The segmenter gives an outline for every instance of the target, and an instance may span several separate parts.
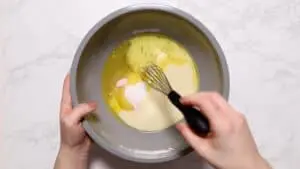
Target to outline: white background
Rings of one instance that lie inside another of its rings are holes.
[[[81,40],[90,28],[104,16],[121,7],[138,2],[156,2],[147,0],[0,0],[0,125],[1,134],[0,139],[0,169],[52,169],[59,143],[58,113],[61,89],[63,79],[68,70],[75,52]],[[192,14],[207,26],[219,42],[225,53],[229,65],[231,80],[230,102],[239,110],[246,115],[262,155],[277,169],[299,169],[300,145],[300,107],[299,103],[300,99],[300,0],[163,0],[158,2],[169,4],[180,8]],[[143,166],[122,161],[96,148],[91,163],[91,168],[116,169],[131,168],[135,165],[137,169],[154,168],[177,169],[188,168],[202,169],[199,158],[193,154],[183,159],[173,163],[156,166]]]

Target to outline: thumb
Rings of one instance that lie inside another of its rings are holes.
[[[188,96],[182,97],[183,98],[179,101],[185,105],[188,105],[193,106],[200,110],[201,112],[207,116],[209,120],[211,119],[215,119],[216,115],[217,116],[216,112],[218,112],[216,109],[216,107],[211,100],[209,96],[209,94],[205,93],[197,93]]]
[[[203,154],[203,151],[207,145],[207,140],[204,138],[202,138],[194,134],[191,129],[187,126],[188,125],[184,123],[180,123],[176,125],[176,127],[188,143],[201,155]]]
[[[70,118],[73,124],[77,124],[80,123],[83,118],[94,110],[95,110],[96,106],[96,103],[92,102],[88,103],[86,103],[80,104],[74,108],[72,113],[70,114]]]

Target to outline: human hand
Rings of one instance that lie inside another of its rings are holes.
[[[68,74],[64,81],[63,91],[60,110],[60,123],[61,143],[59,153],[55,165],[55,169],[83,169],[87,168],[87,163],[89,152],[91,145],[91,140],[87,135],[81,123],[82,119],[92,111],[96,108],[96,104],[92,102],[90,103],[84,103],[79,105],[72,109],[72,102],[70,94],[70,78]]]
[[[243,115],[235,110],[217,93],[198,93],[190,96],[186,97],[181,100],[183,104],[193,106],[199,109],[208,117],[212,132],[208,137],[204,138],[199,137],[192,132],[187,125],[182,123],[177,125],[178,130],[180,131],[188,143],[194,148],[197,153],[218,169],[271,169],[271,168],[264,159],[260,156],[246,120]]]

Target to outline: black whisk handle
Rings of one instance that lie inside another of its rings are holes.
[[[201,112],[194,108],[190,106],[183,105],[180,101],[181,96],[175,91],[171,91],[168,95],[169,100],[182,112],[184,116],[187,123],[193,132],[199,136],[204,137],[210,132],[209,122],[207,118]]]

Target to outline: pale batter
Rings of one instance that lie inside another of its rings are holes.
[[[182,95],[186,95],[194,93],[198,90],[198,76],[195,65],[186,50],[179,44],[165,36],[157,34],[142,34],[122,43],[118,48],[116,48],[106,62],[103,73],[102,86],[104,97],[110,107],[117,117],[126,124],[139,130],[146,131],[155,131],[162,130],[174,124],[183,118],[182,114],[170,103],[167,97],[146,85],[141,79],[139,75],[139,70],[150,63],[156,64],[162,68],[170,82],[171,86],[179,93]]]
[[[172,125],[183,118],[182,114],[170,103],[167,97],[160,93],[152,89],[147,93],[146,92],[145,84],[142,82],[140,82],[135,85],[126,87],[128,88],[135,88],[136,92],[132,89],[130,94],[129,90],[127,96],[129,98],[130,96],[139,95],[138,93],[145,93],[147,94],[143,94],[143,97],[139,97],[140,101],[133,101],[134,99],[127,99],[132,100],[131,104],[136,108],[132,111],[120,111],[119,116],[125,123],[134,128],[145,131],[155,131],[164,129]],[[193,82],[193,75],[194,71],[189,64],[185,64],[179,66],[175,65],[171,65],[167,66],[165,72],[173,88],[178,92],[183,95],[191,94],[197,91],[198,86]]]

